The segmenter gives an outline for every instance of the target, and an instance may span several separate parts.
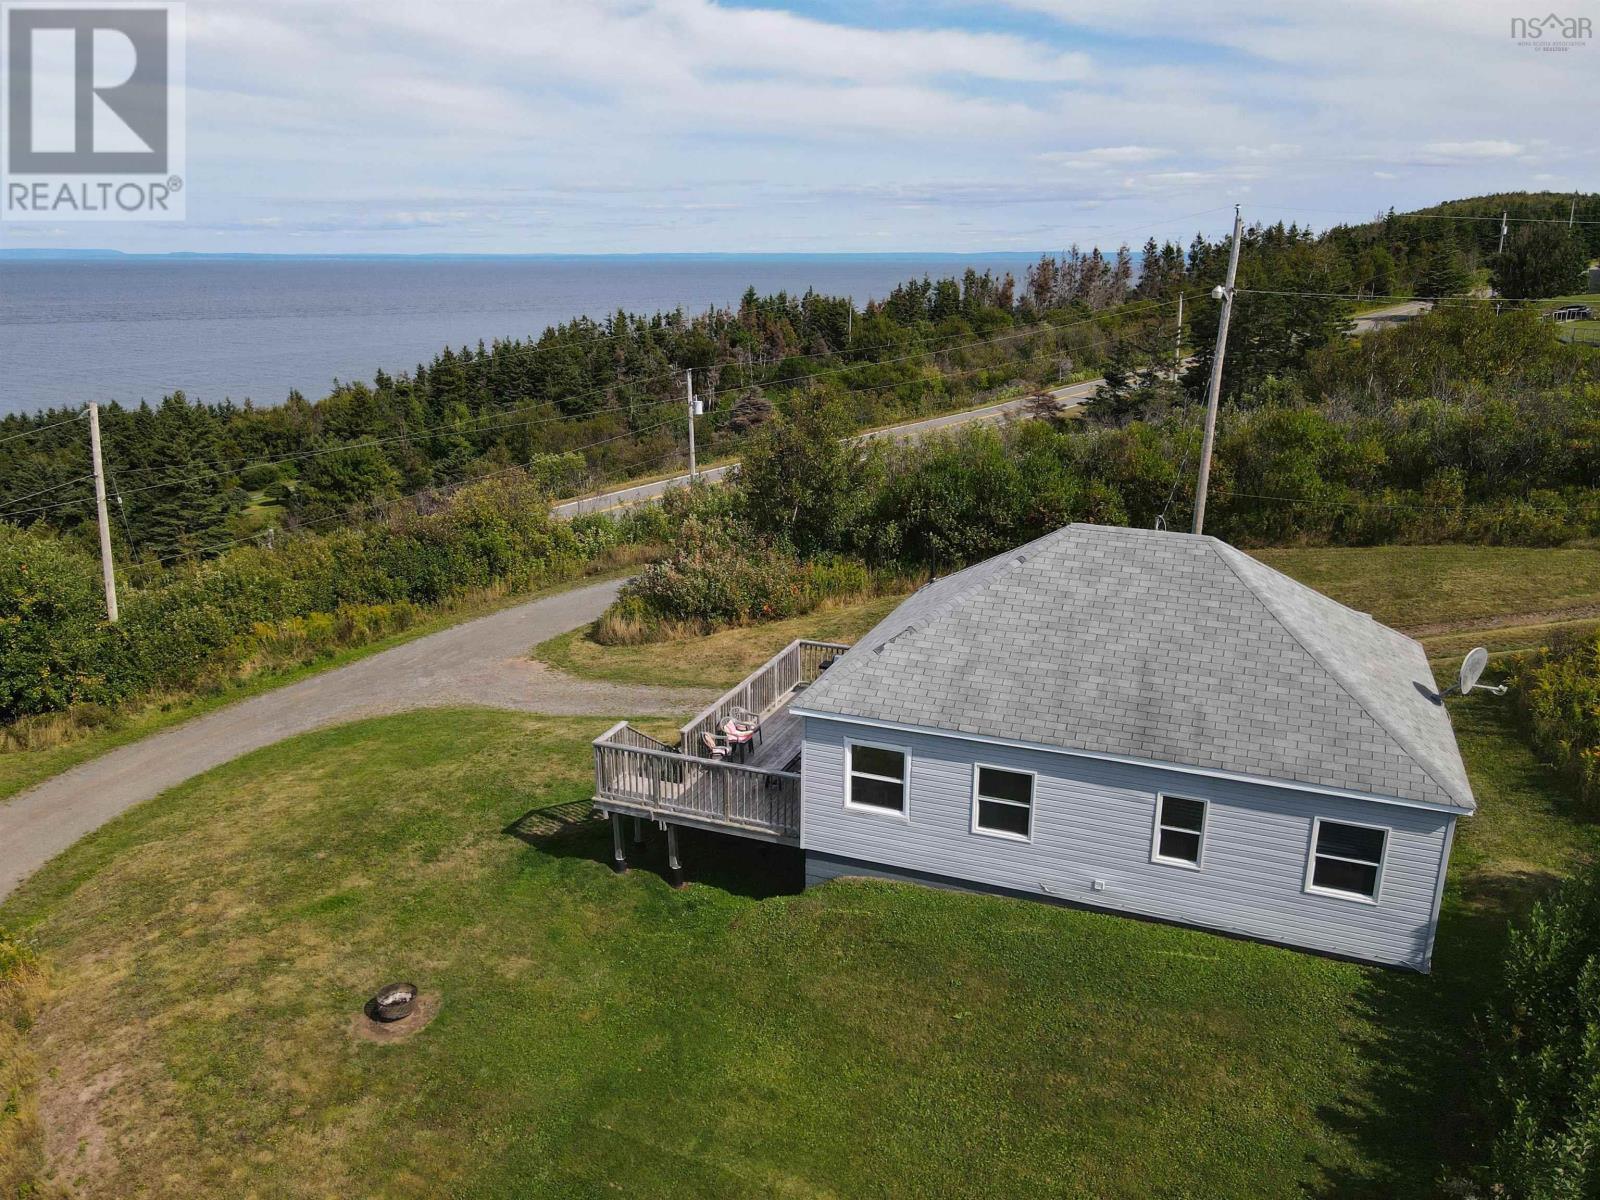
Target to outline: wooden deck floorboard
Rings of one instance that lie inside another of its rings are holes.
[[[749,765],[769,770],[787,770],[792,762],[800,757],[802,746],[803,722],[790,713],[786,703],[761,722],[761,740],[747,760]]]

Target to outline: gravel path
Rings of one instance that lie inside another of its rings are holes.
[[[562,592],[456,626],[210,713],[84,763],[0,804],[0,900],[45,862],[121,812],[213,767],[268,744],[313,729],[375,715],[422,707],[470,704],[562,715],[646,715],[693,711],[715,699],[714,691],[622,685],[577,679],[526,657],[538,642],[593,621],[615,597],[620,580]]]
[[[851,441],[862,442],[877,440],[914,441],[932,434],[971,424],[993,424],[1024,415],[1033,401],[1032,397],[1022,396],[982,407],[908,422],[852,436]],[[553,505],[552,512],[554,516],[565,518],[637,505],[658,498],[673,489],[687,486],[692,478],[685,473]],[[1052,389],[1051,394],[1064,406],[1063,412],[1071,411],[1093,396],[1102,380],[1095,379]],[[700,481],[711,483],[722,481],[738,464],[730,463],[698,471]]]

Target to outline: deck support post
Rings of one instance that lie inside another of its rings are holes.
[[[668,823],[664,826],[666,834],[669,881],[674,888],[680,888],[684,886],[684,876],[678,850],[677,829],[675,825]]]
[[[611,818],[613,849],[613,858],[612,867],[613,871],[619,874],[625,873],[627,869],[627,862],[624,845],[623,826],[623,817],[619,814],[612,813]]]
[[[644,823],[642,818],[638,817],[633,817],[633,843],[636,845],[642,845],[644,838]]]

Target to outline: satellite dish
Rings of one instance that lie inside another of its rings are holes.
[[[1480,678],[1488,662],[1488,653],[1485,647],[1476,647],[1468,653],[1460,669],[1459,676],[1459,689],[1462,696],[1470,693]]]

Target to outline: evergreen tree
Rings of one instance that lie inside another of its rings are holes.
[[[1466,294],[1470,286],[1471,278],[1457,250],[1447,242],[1441,242],[1434,245],[1426,260],[1418,286],[1418,294],[1429,297],[1446,297]]]
[[[769,421],[756,436],[740,467],[739,476],[749,515],[755,527],[807,555],[844,549],[859,510],[869,497],[862,478],[867,452],[861,444],[846,439],[849,423],[837,402],[819,395],[802,400],[790,417]]]
[[[202,405],[190,405],[181,390],[166,398],[151,417],[150,448],[158,456],[136,484],[133,478],[125,479],[127,517],[142,551],[160,557],[203,552],[228,540],[229,524],[235,506],[234,479],[221,463],[215,417]]]
[[[1503,253],[1496,255],[1492,262],[1493,284],[1498,295],[1516,298],[1541,298],[1583,291],[1585,284],[1584,272],[1588,261],[1586,249],[1578,236],[1557,224],[1522,226],[1511,236]]]

